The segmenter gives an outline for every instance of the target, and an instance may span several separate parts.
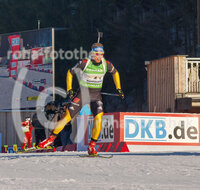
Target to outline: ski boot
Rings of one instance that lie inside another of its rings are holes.
[[[21,150],[25,150],[26,148],[26,143],[23,143],[22,148],[21,146]]]
[[[92,140],[91,140],[89,145],[88,148],[88,154],[91,155],[92,155],[96,156],[97,155],[97,151],[95,149],[96,142]]]
[[[51,134],[48,139],[43,140],[45,141],[40,142],[38,146],[41,148],[44,148],[50,145],[51,144],[52,144],[56,137],[55,135]]]

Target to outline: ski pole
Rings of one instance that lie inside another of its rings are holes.
[[[101,92],[102,95],[115,96],[120,96],[117,94],[107,93],[105,92]]]

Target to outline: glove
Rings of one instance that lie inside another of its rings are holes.
[[[123,91],[121,89],[117,89],[119,96],[123,101],[124,97],[125,99]]]
[[[71,99],[73,98],[74,94],[73,90],[71,89],[67,92],[67,96]]]

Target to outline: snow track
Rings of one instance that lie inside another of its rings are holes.
[[[199,189],[200,185],[200,153],[173,153],[153,154],[111,153],[115,156],[111,159],[97,158],[82,158],[77,156],[87,152],[55,152],[53,153],[38,153],[16,154],[0,154],[0,189],[12,190],[15,189],[46,189],[104,189],[135,189],[133,190],[142,189],[182,189]]]

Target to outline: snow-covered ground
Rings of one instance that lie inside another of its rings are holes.
[[[55,153],[10,154],[0,154],[0,189],[12,190],[15,189],[19,190],[23,189],[25,190],[29,189],[40,190],[54,189],[58,190],[63,189],[82,189],[80,190],[89,189],[135,189],[133,190],[142,189],[163,189],[161,190],[170,189],[182,190],[185,189],[200,189],[200,153],[190,153],[186,154],[182,153],[172,154],[168,153],[158,154],[144,154],[122,153],[114,154],[113,158],[109,159],[101,158],[82,158],[77,155],[85,153],[87,152],[53,152]]]

